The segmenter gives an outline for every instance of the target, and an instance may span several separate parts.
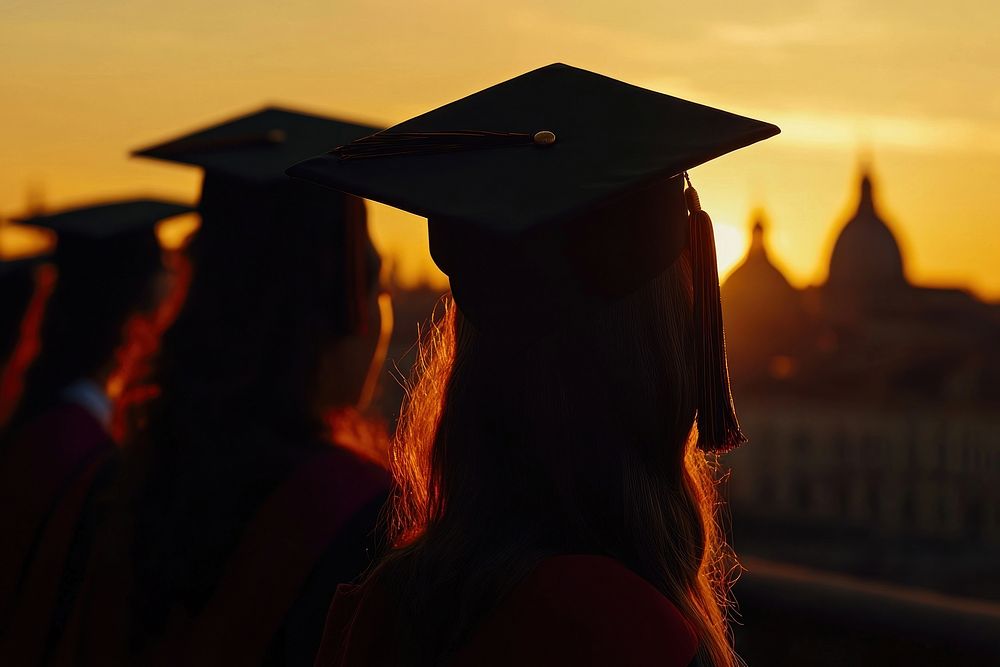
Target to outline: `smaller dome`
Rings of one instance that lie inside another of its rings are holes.
[[[886,222],[880,217],[875,204],[872,179],[868,172],[863,172],[860,187],[859,201],[856,213],[844,226],[835,244],[830,260],[828,286],[838,289],[843,288],[854,290],[884,290],[906,286],[903,258],[896,238]]]
[[[744,259],[731,274],[723,286],[723,291],[738,297],[745,295],[754,300],[752,296],[766,294],[772,299],[790,298],[797,301],[797,292],[790,284],[778,268],[771,262],[765,240],[766,223],[763,212],[759,210],[754,217],[750,246]]]
[[[808,318],[803,306],[801,293],[792,286],[781,272],[771,261],[767,246],[766,225],[762,212],[757,212],[753,220],[751,243],[746,256],[721,287],[727,336],[726,340],[732,380],[735,387],[745,387],[774,376],[772,363],[777,356],[791,361],[803,341],[808,338]]]

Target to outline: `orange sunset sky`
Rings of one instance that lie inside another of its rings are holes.
[[[795,285],[823,281],[832,240],[854,203],[859,155],[872,155],[882,210],[902,242],[910,277],[917,282],[967,286],[986,299],[1000,300],[1000,2],[953,0],[947,3],[894,0],[746,1],[584,0],[465,2],[450,0],[224,0],[3,0],[0,4],[0,216],[14,216],[23,210],[30,191],[51,207],[110,196],[150,193],[193,201],[199,180],[197,170],[126,157],[129,149],[271,103],[388,125],[539,66],[561,61],[671,94],[774,122],[784,129],[779,137],[694,170],[691,174],[718,226],[721,264],[731,266],[746,249],[749,214],[761,206],[770,220],[773,255]],[[425,229],[418,219],[384,207],[373,207],[374,232],[381,248],[396,258],[401,279],[410,282],[434,275],[426,251]]]

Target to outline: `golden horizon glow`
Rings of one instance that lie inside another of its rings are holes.
[[[771,256],[796,287],[823,282],[833,240],[854,207],[860,156],[871,156],[883,213],[901,242],[910,279],[917,284],[963,286],[990,300],[1000,300],[997,221],[1000,209],[1000,97],[994,80],[1000,61],[1000,5],[972,0],[939,3],[912,1],[811,0],[793,7],[780,0],[717,0],[709,9],[643,0],[553,0],[542,8],[527,0],[509,0],[500,14],[486,4],[445,0],[360,0],[348,4],[298,0],[278,6],[262,0],[154,3],[148,0],[93,0],[85,4],[39,0],[0,7],[6,31],[0,50],[0,85],[5,93],[0,113],[0,217],[17,215],[33,201],[55,207],[82,200],[147,193],[194,201],[200,176],[198,170],[127,157],[129,149],[270,103],[384,124],[393,123],[549,62],[565,62],[672,94],[777,123],[784,131],[778,137],[704,165],[691,173],[718,228],[720,271],[728,273],[747,245],[751,210],[762,207],[768,215]],[[442,282],[426,251],[426,226],[416,217],[373,205],[371,226],[380,248],[394,259],[400,283]]]

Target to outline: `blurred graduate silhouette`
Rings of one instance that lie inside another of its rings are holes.
[[[38,610],[30,637],[5,632],[0,649],[18,664],[312,664],[334,587],[361,574],[380,549],[379,515],[390,485],[380,464],[386,428],[361,416],[381,367],[388,330],[381,321],[380,260],[369,239],[364,202],[289,178],[283,169],[324,146],[333,147],[374,130],[368,127],[283,109],[267,108],[138,152],[146,156],[194,164],[204,169],[199,228],[184,250],[181,306],[152,359],[136,366],[147,373],[123,379],[126,402],[121,410],[122,449],[113,450],[107,430],[111,406],[100,390],[121,334],[127,309],[97,320],[104,335],[98,353],[47,343],[62,301],[58,287],[47,308],[40,355],[32,366],[12,431],[50,403],[51,387],[67,385],[78,402],[101,407],[101,449],[116,453],[114,468],[84,492],[88,511],[62,530],[80,555],[59,584],[54,609]],[[70,313],[86,322],[113,302],[94,280],[74,279],[63,287],[101,302],[78,306]],[[40,523],[50,525],[69,499],[60,486],[47,495]],[[143,252],[124,253],[132,264],[159,266],[159,250],[150,232]],[[87,243],[104,254],[118,243],[101,236]],[[87,392],[77,389],[73,379],[84,371],[92,374]],[[136,300],[155,277],[152,272],[132,288]],[[98,275],[119,275],[104,262],[92,262]],[[112,224],[99,210],[87,230]],[[48,361],[47,350],[62,351],[59,364]],[[46,415],[47,428],[58,428],[61,421]]]
[[[0,647],[6,656],[21,658],[11,643],[37,644],[48,639],[46,619],[53,611],[75,586],[69,573],[82,567],[90,529],[76,530],[89,520],[85,509],[94,486],[107,476],[116,448],[110,432],[112,404],[104,389],[116,363],[116,351],[123,342],[125,322],[135,314],[155,310],[162,293],[163,268],[154,227],[158,221],[190,211],[185,205],[153,200],[126,200],[75,208],[24,220],[23,224],[52,229],[59,237],[53,261],[58,275],[56,285],[46,302],[37,337],[38,352],[26,374],[16,409],[5,426],[0,446],[4,522],[7,532],[0,565],[3,642]]]

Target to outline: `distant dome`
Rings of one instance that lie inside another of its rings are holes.
[[[769,300],[798,300],[798,294],[778,268],[771,262],[765,242],[765,227],[763,213],[757,212],[752,230],[751,244],[744,259],[728,278],[723,287],[724,296],[729,296],[737,300],[755,301],[765,294]]]
[[[877,212],[874,200],[872,180],[868,173],[864,173],[861,181],[859,202],[856,214],[846,223],[835,244],[830,260],[828,286],[835,288],[882,290],[906,286],[902,254],[894,234]]]
[[[809,337],[809,321],[802,302],[802,294],[790,284],[778,268],[772,263],[767,249],[766,228],[762,213],[758,212],[754,219],[751,244],[746,256],[721,287],[726,333],[726,339],[732,382],[738,390],[762,381],[770,381],[772,363],[780,357],[787,361],[797,354],[799,348]]]

